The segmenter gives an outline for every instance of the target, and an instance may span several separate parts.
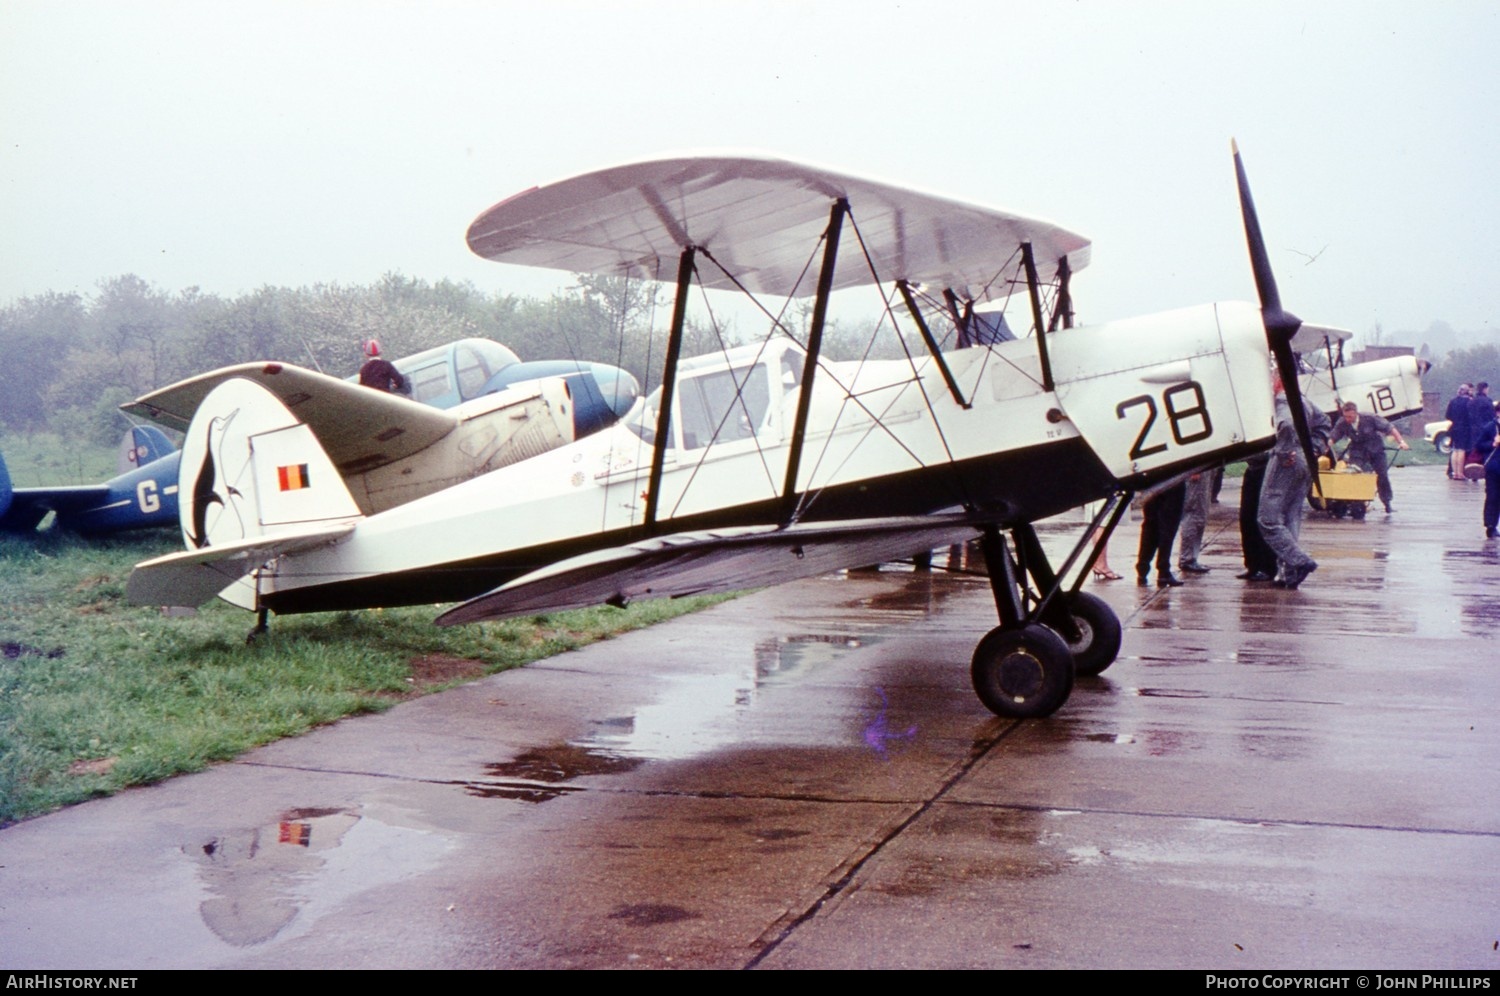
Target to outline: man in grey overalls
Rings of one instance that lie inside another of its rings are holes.
[[[1263,538],[1277,555],[1279,575],[1273,585],[1294,590],[1318,565],[1298,544],[1304,504],[1309,494],[1311,474],[1297,434],[1279,372],[1273,379],[1275,389],[1276,441],[1271,453],[1262,487],[1258,520]],[[1327,415],[1302,399],[1314,453],[1327,451],[1331,424]]]

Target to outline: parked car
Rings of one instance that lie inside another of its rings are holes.
[[[1439,453],[1446,455],[1452,452],[1452,443],[1450,434],[1451,424],[1450,420],[1443,420],[1426,423],[1424,427],[1426,440],[1431,443]]]

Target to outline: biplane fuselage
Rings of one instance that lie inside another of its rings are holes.
[[[949,351],[943,354],[962,401],[950,395],[932,360],[826,364],[816,373],[797,486],[797,522],[806,524],[949,514],[938,537],[880,536],[869,555],[908,556],[930,539],[955,542],[972,536],[979,521],[1007,526],[1048,516],[1126,488],[1145,486],[1190,466],[1263,447],[1271,435],[1270,385],[1258,315],[1250,304],[1227,304],[1066,331],[1052,337],[1053,391],[1042,390],[1037,350],[1027,339]],[[553,563],[652,536],[747,527],[774,528],[787,517],[784,481],[805,353],[788,338],[684,361],[679,369],[654,522],[648,523],[648,490],[659,390],[611,429],[356,522],[353,532],[313,549],[279,556],[269,567],[241,580],[237,604],[252,600],[281,613],[465,600]],[[744,577],[726,575],[695,590],[744,587]],[[337,514],[281,523],[290,533]],[[787,538],[788,560],[800,542],[794,533]]]
[[[1063,578],[1084,573],[1103,540],[1084,537],[1055,572],[1031,523],[1093,499],[1106,499],[1094,522],[1108,538],[1130,492],[1267,447],[1274,436],[1271,358],[1298,395],[1291,338],[1302,322],[1280,307],[1237,153],[1236,166],[1261,305],[1228,302],[1093,326],[1075,326],[1070,281],[1089,260],[1088,240],[1047,222],[855,176],[762,156],[729,154],[667,158],[600,170],[525,191],[482,213],[467,233],[474,252],[502,262],[676,283],[659,388],[620,422],[597,434],[374,514],[362,514],[318,436],[293,411],[249,383],[216,403],[226,461],[243,469],[232,490],[212,492],[245,528],[244,537],[138,565],[127,587],[133,601],[171,605],[214,596],[281,613],[461,600],[437,620],[443,625],[592,604],[751,587],[911,554],[979,536],[1002,624],[977,647],[972,672],[981,700],[1000,715],[1045,716],[1065,701],[1076,673],[1099,674],[1119,653],[1121,624],[1106,604]],[[871,294],[907,350],[907,360],[833,362],[820,353],[831,302],[839,291]],[[699,291],[742,293],[771,320],[763,341],[691,359],[681,356],[689,303]],[[811,301],[806,328],[791,329],[782,317],[791,301]],[[1016,340],[1004,315],[1013,305],[1032,333]],[[1311,446],[1299,402],[1291,406],[1305,450]]]

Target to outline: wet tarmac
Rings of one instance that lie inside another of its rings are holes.
[[[1294,593],[1239,582],[1236,481],[1213,510],[1203,576],[1178,589],[1137,588],[1130,580],[1088,586],[1118,609],[1126,629],[1121,659],[1099,679],[1081,679],[1067,705],[1048,721],[1000,721],[984,710],[969,687],[968,658],[995,615],[985,582],[942,574],[856,572],[768,590],[665,624],[258,750],[214,770],[82,805],[0,831],[0,964],[8,968],[327,967],[911,967],[1500,968],[1500,652],[1500,543],[1482,540],[1480,487],[1446,482],[1441,466],[1395,470],[1398,513],[1362,522],[1309,517],[1303,536],[1321,568]],[[1136,534],[1127,522],[1111,547],[1113,565],[1127,575]],[[1075,527],[1049,523],[1044,538],[1062,544]]]

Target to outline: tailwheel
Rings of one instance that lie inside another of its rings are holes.
[[[980,642],[974,654],[971,671],[974,687],[983,704],[997,715],[1008,718],[1038,718],[1052,715],[1067,699],[1073,686],[1074,672],[1073,657],[1063,639],[1052,630],[1040,624],[1031,623],[1017,626],[1003,626],[990,631]]]
[[[1077,675],[1094,676],[1103,672],[1116,660],[1122,643],[1122,629],[1118,616],[1104,600],[1090,593],[1079,591],[1066,596],[1066,604],[1074,627],[1079,634],[1077,638],[1063,641],[1074,659],[1074,670]]]

